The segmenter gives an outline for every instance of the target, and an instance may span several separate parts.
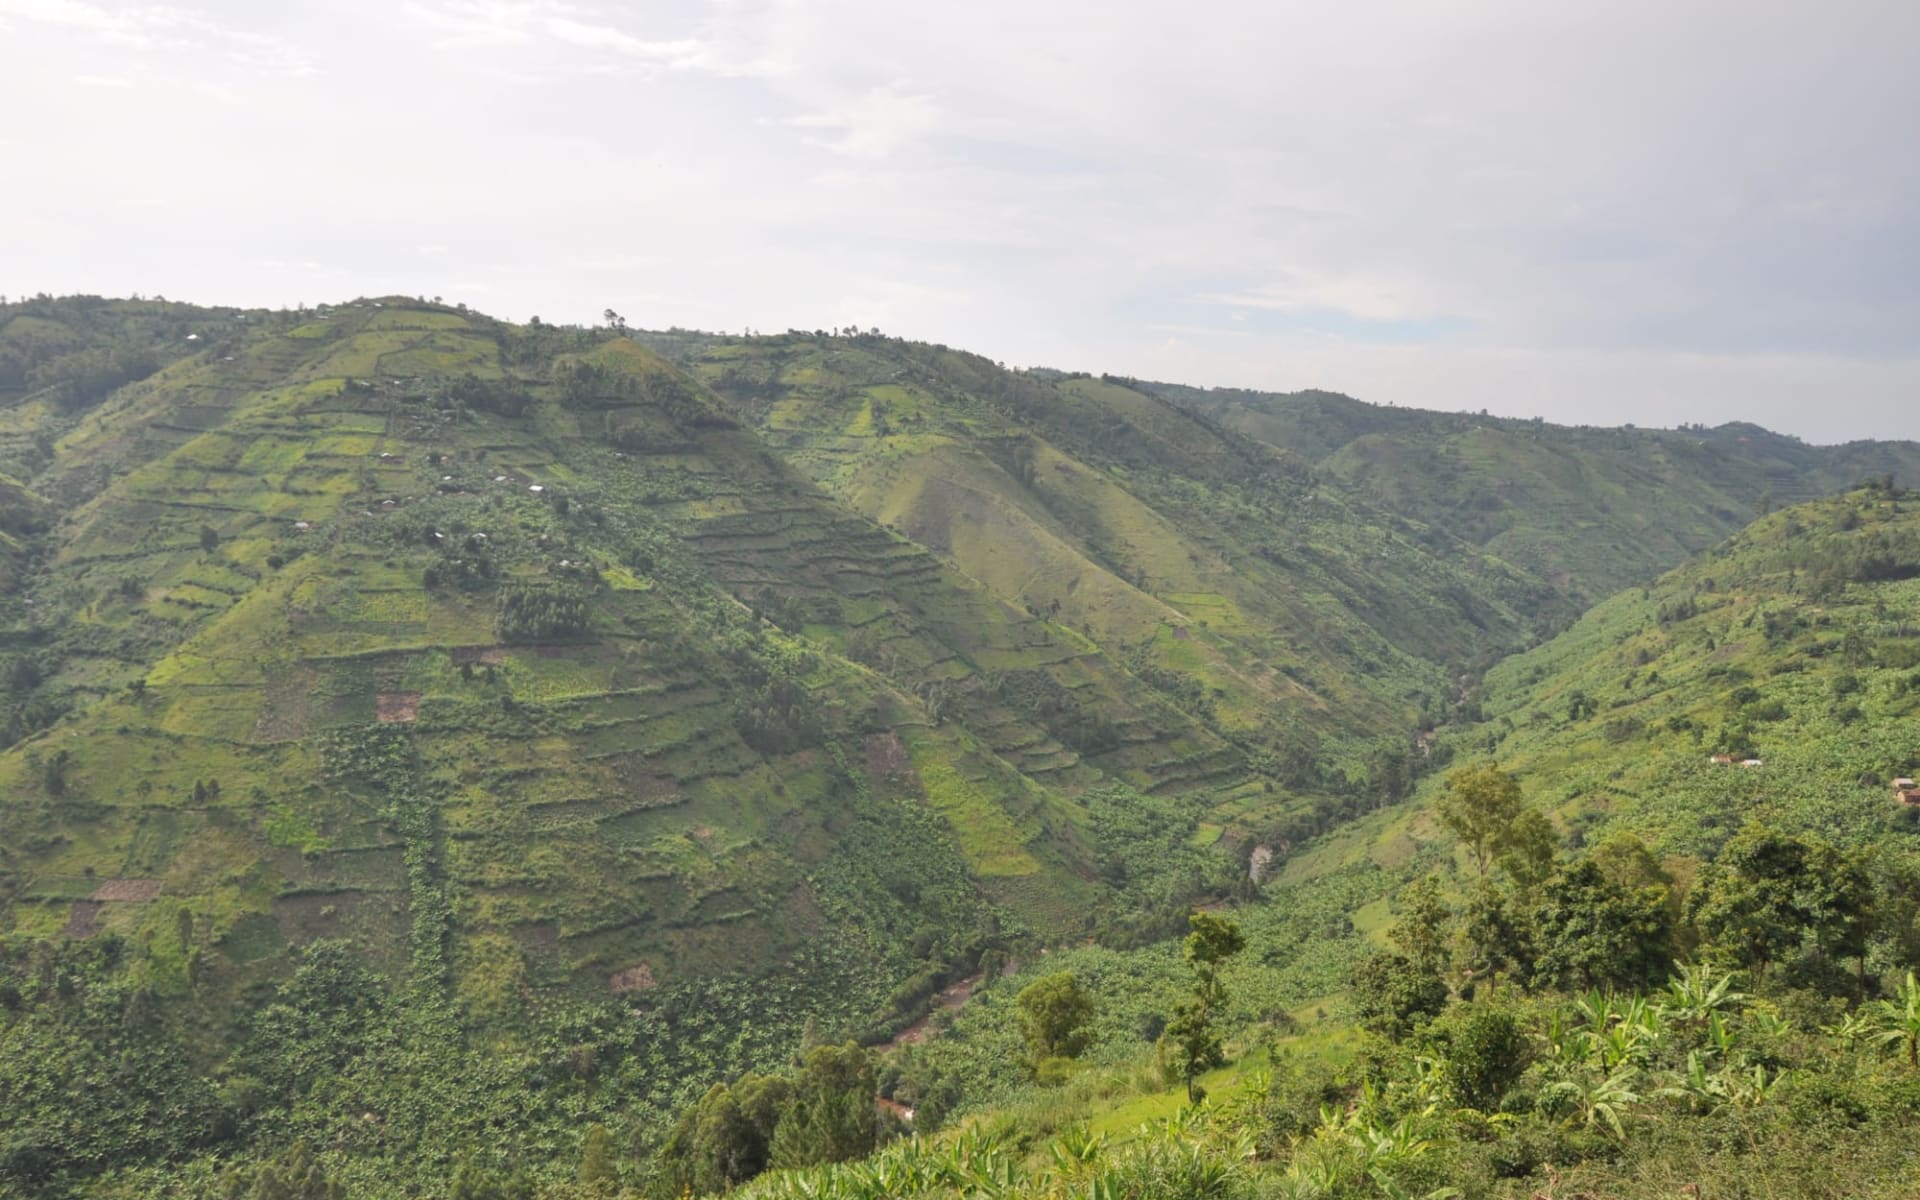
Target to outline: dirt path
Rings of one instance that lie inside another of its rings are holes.
[[[965,1005],[984,978],[983,973],[976,973],[953,983],[936,995],[933,1006],[930,1011],[894,1036],[882,1049],[890,1050],[905,1045],[922,1043],[928,1038],[933,1018],[939,1014],[955,1011]]]

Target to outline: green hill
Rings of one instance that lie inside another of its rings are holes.
[[[1442,857],[1446,839],[1400,801],[1450,751],[1510,735],[1521,770],[1541,774],[1576,756],[1531,712],[1553,704],[1571,661],[1626,599],[1474,687],[1479,671],[1573,620],[1584,592],[1541,574],[1528,538],[1587,547],[1625,527],[1583,518],[1591,480],[1541,474],[1523,536],[1456,527],[1415,470],[1402,494],[1339,466],[1361,435],[1285,438],[1157,386],[998,368],[975,355],[866,334],[739,338],[511,325],[454,307],[391,297],[292,313],[45,297],[0,308],[0,1018],[0,1095],[14,1116],[0,1143],[0,1181],[68,1186],[256,1143],[333,1145],[360,1185],[431,1190],[461,1154],[526,1155],[545,1169],[596,1120],[641,1147],[710,1082],[785,1062],[806,1030],[879,1042],[928,1012],[948,984],[1057,948],[1096,964],[1160,962],[1189,902],[1254,896],[1254,875],[1279,878],[1288,902],[1251,909],[1273,993],[1292,1006],[1332,992],[1377,936],[1392,889]],[[1711,489],[1664,510],[1628,487],[1636,538],[1608,570],[1671,565],[1718,520]],[[1363,435],[1425,464],[1444,419],[1328,403],[1345,424],[1413,422]],[[1912,450],[1787,453],[1778,475],[1799,490]],[[1896,521],[1855,496],[1843,549],[1885,525],[1892,581],[1907,560]],[[1601,789],[1569,778],[1562,819],[1579,825]],[[1532,431],[1577,458],[1587,431]],[[1856,704],[1906,702],[1876,675]],[[1873,627],[1885,671],[1906,643]],[[1595,442],[1596,478],[1622,460]],[[1458,734],[1479,704],[1497,723]]]
[[[1868,488],[1767,516],[1683,568],[1603,602],[1560,638],[1500,664],[1486,677],[1485,724],[1466,739],[1468,750],[1496,755],[1530,780],[1576,829],[1601,820],[1636,830],[1671,851],[1710,856],[1738,825],[1755,818],[1870,841],[1913,834],[1920,811],[1894,802],[1890,782],[1920,772],[1920,504],[1910,494]]]
[[[1189,973],[1169,945],[1069,949],[976,996],[935,1041],[888,1059],[890,1095],[935,1117],[942,1135],[883,1146],[863,1163],[769,1171],[743,1188],[750,1197],[962,1196],[985,1176],[1007,1197],[1120,1194],[1228,1197],[1906,1195],[1917,1166],[1910,1128],[1920,1109],[1920,810],[1894,782],[1920,773],[1920,498],[1876,485],[1766,516],[1683,567],[1606,600],[1559,637],[1497,665],[1466,703],[1487,719],[1442,730],[1435,756],[1496,761],[1515,776],[1518,804],[1549,815],[1553,828],[1534,871],[1500,865],[1483,877],[1439,817],[1450,782],[1435,778],[1412,803],[1355,821],[1294,858],[1260,901],[1232,911],[1247,945],[1221,974],[1221,1056],[1201,1078],[1207,1102],[1191,1105],[1156,1033],[1182,1006]],[[1032,1061],[1025,987],[1069,977],[1091,998],[1085,1049],[1073,1063]],[[660,1158],[705,1170],[715,1137],[704,1123]],[[705,1121],[718,1101],[710,1095],[688,1119]]]
[[[1908,486],[1920,482],[1920,448],[1905,442],[1864,442],[1818,447],[1747,424],[1660,430],[1554,426],[1544,422],[1374,406],[1332,393],[1273,394],[1152,384],[1143,387],[1278,449],[1383,507],[1510,563],[1530,578],[1549,582],[1582,607],[1653,576],[1738,530],[1763,509],[1782,508],[1887,475]]]

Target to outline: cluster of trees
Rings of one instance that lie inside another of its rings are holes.
[[[730,428],[735,423],[704,401],[679,374],[667,371],[630,371],[577,360],[563,364],[554,372],[563,405],[577,409],[604,409],[638,405],[656,408],[680,425],[692,428]]]
[[[1100,875],[1124,900],[1125,908],[1103,933],[1108,944],[1129,945],[1179,936],[1186,906],[1204,895],[1230,892],[1244,876],[1235,861],[1224,854],[1194,847],[1190,842],[1199,820],[1193,805],[1179,798],[1144,795],[1122,784],[1110,783],[1083,795]]]
[[[534,642],[579,636],[587,631],[589,617],[586,597],[579,589],[567,586],[539,586],[528,584],[518,584],[501,589],[495,623],[496,634],[505,642]]]
[[[1098,706],[1086,702],[1042,669],[1016,669],[997,673],[992,682],[996,696],[1026,719],[1044,727],[1056,738],[1083,756],[1096,756],[1118,748],[1121,741],[1120,729]]]
[[[650,1194],[669,1200],[689,1194],[715,1194],[767,1171],[849,1161],[871,1154],[884,1133],[873,1066],[867,1052],[852,1042],[841,1045],[819,1045],[803,1049],[799,1070],[789,1075],[746,1074],[731,1084],[714,1084],[697,1103],[683,1112],[656,1154]]]
[[[1444,1009],[1453,991],[1468,995],[1491,980],[1506,980],[1526,989],[1643,989],[1657,985],[1677,955],[1745,970],[1753,977],[1860,1001],[1871,997],[1878,977],[1920,964],[1920,870],[1909,860],[1842,848],[1819,836],[1750,823],[1736,834],[1713,862],[1681,879],[1631,834],[1616,834],[1576,860],[1559,860],[1550,824],[1522,800],[1517,782],[1493,764],[1454,773],[1437,812],[1460,838],[1478,875],[1456,908],[1429,879],[1403,893],[1400,919],[1390,932],[1393,949],[1373,954],[1354,977],[1357,1002],[1366,1024],[1399,1038]]]
[[[508,417],[521,417],[533,402],[533,396],[525,385],[511,378],[485,379],[470,373],[438,381],[437,390],[449,400],[462,407]]]
[[[824,727],[806,680],[819,666],[818,656],[798,643],[768,637],[758,630],[734,630],[723,643],[723,655],[734,675],[742,695],[734,705],[734,725],[743,740],[761,754],[784,754],[818,741]]]
[[[93,348],[62,356],[34,369],[29,375],[29,388],[50,389],[55,403],[69,413],[92,407],[121,386],[146,378],[159,368],[161,360],[150,348],[133,344],[125,344],[107,348]]]

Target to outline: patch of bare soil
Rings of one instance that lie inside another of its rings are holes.
[[[382,692],[377,695],[377,718],[380,723],[413,723],[417,720],[423,694],[416,692]]]
[[[90,899],[96,902],[122,902],[145,903],[153,901],[160,894],[160,880],[121,878],[106,881],[93,892]]]
[[[657,980],[649,964],[643,962],[613,974],[609,980],[613,993],[620,994],[649,990],[658,986]]]
[[[98,919],[104,905],[95,900],[75,901],[68,921],[62,930],[64,936],[76,939],[82,939],[92,936],[98,929]]]

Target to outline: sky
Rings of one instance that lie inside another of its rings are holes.
[[[1605,424],[1754,421],[1815,441],[1920,435],[1920,7],[1910,0],[1248,2],[1087,0],[674,0],[620,4],[546,0],[0,1],[0,293],[83,292],[276,307],[385,294],[439,296],[514,320],[595,321],[610,307],[636,326],[768,331],[853,325],[967,348],[1004,362],[1271,390],[1323,387],[1377,402]]]

